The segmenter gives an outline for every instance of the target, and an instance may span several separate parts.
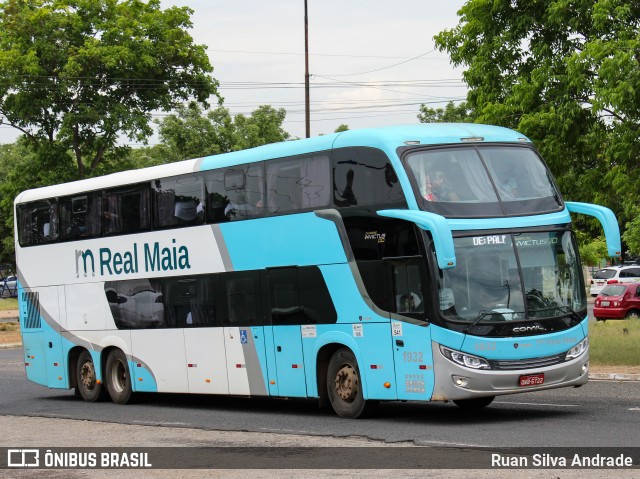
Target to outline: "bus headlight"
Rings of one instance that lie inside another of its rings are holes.
[[[575,346],[570,349],[567,353],[565,359],[567,361],[578,357],[588,350],[589,341],[587,337]]]
[[[440,350],[444,357],[457,364],[471,369],[491,369],[489,363],[485,359],[465,353],[458,351],[450,349],[441,345],[440,346]]]

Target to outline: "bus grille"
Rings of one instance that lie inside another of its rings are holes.
[[[566,353],[562,353],[560,354],[546,357],[517,360],[495,360],[489,361],[492,369],[497,370],[510,370],[533,369],[550,366],[564,362],[564,360]]]
[[[41,327],[41,320],[39,298],[39,294],[36,292],[22,292],[22,301],[25,306],[25,313],[23,317],[23,329],[37,329]]]

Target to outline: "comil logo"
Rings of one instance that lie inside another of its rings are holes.
[[[39,457],[40,453],[38,449],[8,449],[7,454],[7,467],[22,468],[39,467],[40,463]]]
[[[85,278],[87,277],[90,269],[91,276],[95,276],[95,263],[94,256],[91,250],[75,250],[76,272],[76,277],[80,277],[83,272]]]

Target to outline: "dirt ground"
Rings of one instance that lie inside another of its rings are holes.
[[[0,313],[0,319],[9,319],[18,318],[19,314],[17,310],[1,310]]]

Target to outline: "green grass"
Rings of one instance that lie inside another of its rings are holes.
[[[7,322],[5,323],[0,323],[0,332],[8,332],[19,331],[19,323],[15,322]]]
[[[9,310],[17,310],[18,308],[18,303],[17,298],[2,298],[4,299],[0,299],[0,311]]]
[[[590,357],[590,361],[592,365],[613,366],[621,365],[636,366],[640,365],[640,320],[608,320],[604,322],[589,323]]]

